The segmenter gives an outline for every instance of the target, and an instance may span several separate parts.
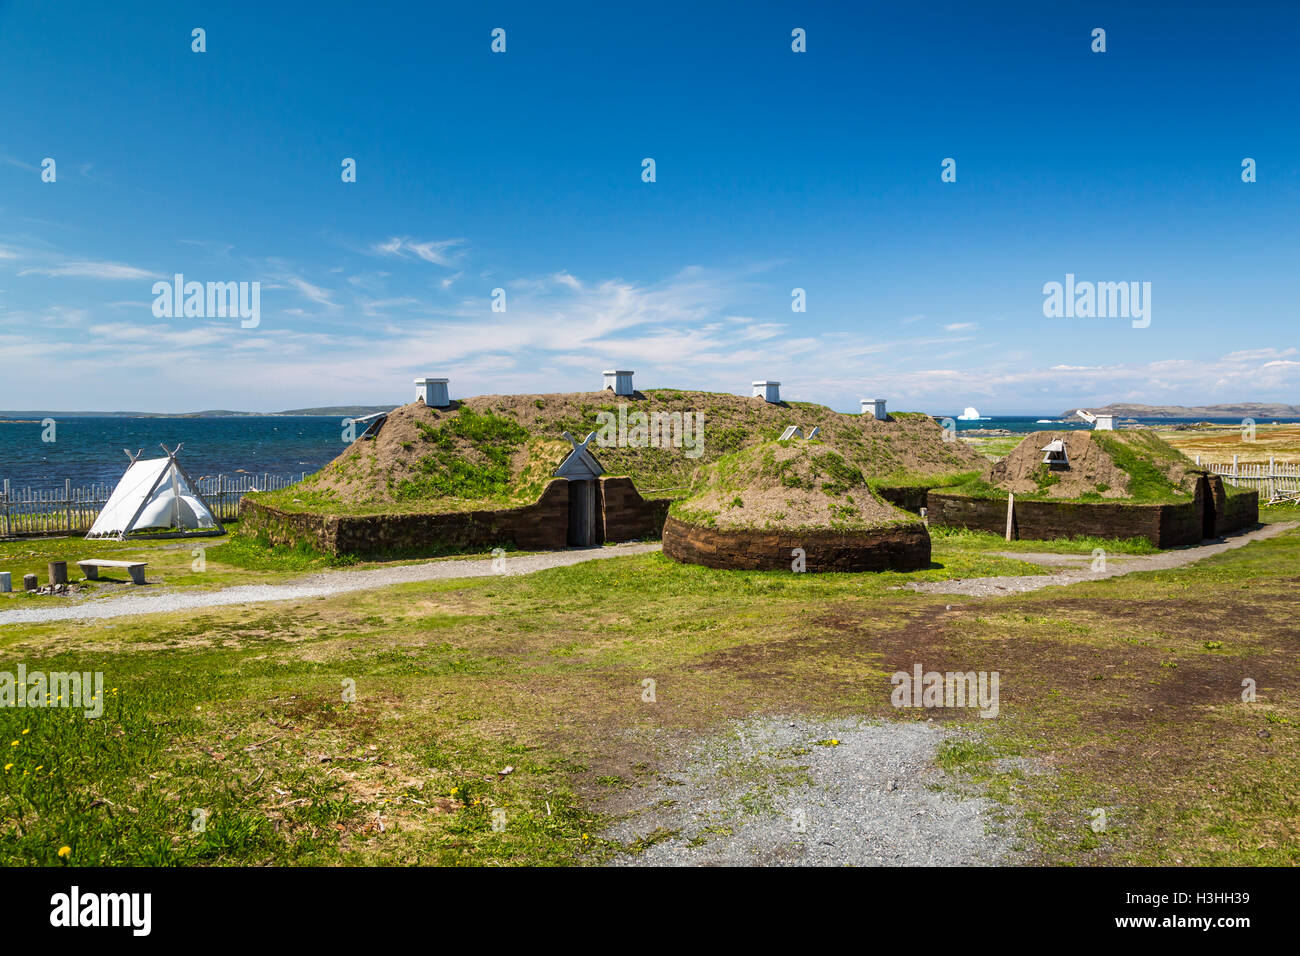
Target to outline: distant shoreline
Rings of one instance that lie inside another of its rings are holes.
[[[1110,414],[1120,418],[1140,419],[1229,420],[1246,418],[1263,419],[1300,419],[1300,405],[1243,402],[1208,406],[1150,405],[1115,403],[1099,406],[1082,405],[1053,415],[1039,413],[1004,414],[981,416],[990,419],[1045,418],[1063,421],[1080,421],[1076,408],[1081,407],[1093,414]],[[128,418],[187,419],[313,417],[355,417],[392,411],[397,406],[393,404],[374,405],[327,406],[271,412],[257,412],[226,410],[210,410],[182,413],[170,413],[127,411],[68,411],[0,410],[0,424],[23,424],[38,423],[45,418]],[[934,417],[957,417],[944,413],[935,413]]]

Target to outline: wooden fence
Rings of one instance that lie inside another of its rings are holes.
[[[1221,477],[1228,484],[1252,488],[1259,492],[1261,503],[1300,502],[1300,463],[1288,462],[1277,462],[1271,458],[1267,464],[1260,462],[1240,462],[1235,455],[1231,463],[1203,463],[1198,455],[1195,463]]]
[[[66,479],[62,491],[51,489],[12,488],[8,478],[0,486],[0,537],[81,532],[88,531],[115,486],[110,484],[98,484],[75,488]],[[204,476],[195,479],[196,488],[217,518],[224,521],[235,518],[240,500],[246,493],[279,490],[306,477],[303,473],[297,476],[257,475],[252,474]]]

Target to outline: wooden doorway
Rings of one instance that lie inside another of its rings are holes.
[[[596,480],[569,480],[569,502],[568,545],[572,547],[590,547],[596,545]]]
[[[1203,504],[1202,521],[1202,539],[1212,539],[1216,537],[1217,515],[1216,497],[1214,493],[1214,486],[1207,476],[1202,476],[1198,482]]]

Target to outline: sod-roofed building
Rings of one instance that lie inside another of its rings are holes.
[[[926,497],[930,524],[1004,533],[1010,516],[1012,536],[1031,540],[1074,537],[1125,538],[1144,537],[1159,548],[1191,544],[1254,525],[1258,520],[1258,495],[1253,491],[1229,486],[1147,430],[1120,431],[1046,431],[1029,434],[1011,453],[976,477],[957,486],[931,490]]]
[[[930,538],[921,519],[886,501],[873,491],[862,471],[836,449],[820,441],[794,438],[759,444],[726,456],[698,472],[688,495],[672,503],[663,533],[664,553],[675,560],[718,568],[744,570],[783,570],[801,572],[916,570],[930,566]]]
[[[768,401],[766,393],[758,396],[665,389],[634,389],[628,372],[616,372],[613,387],[591,392],[479,396],[430,407],[422,397],[375,422],[326,467],[282,491],[245,497],[241,505],[240,532],[283,544],[303,543],[330,553],[372,556],[427,555],[500,546],[539,549],[587,546],[660,535],[670,502],[688,494],[698,471],[727,455],[774,440],[793,425],[824,440],[863,475],[875,496],[919,510],[928,489],[974,475],[983,460],[964,443],[945,441],[941,428],[925,414],[896,413],[883,420],[803,402]],[[574,440],[586,448],[576,459]]]

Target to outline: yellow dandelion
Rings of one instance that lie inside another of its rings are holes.
[[[5,772],[7,772],[14,766],[12,762],[11,763],[7,763],[4,767]]]
[[[33,772],[39,772],[43,767],[43,765],[38,765]]]
[[[16,739],[11,742],[11,747],[14,747],[19,745],[19,741]]]
[[[30,729],[25,729],[20,733],[23,735],[30,733]]]
[[[66,858],[70,856],[71,852],[71,848],[65,845],[59,848],[58,853],[59,858]]]

